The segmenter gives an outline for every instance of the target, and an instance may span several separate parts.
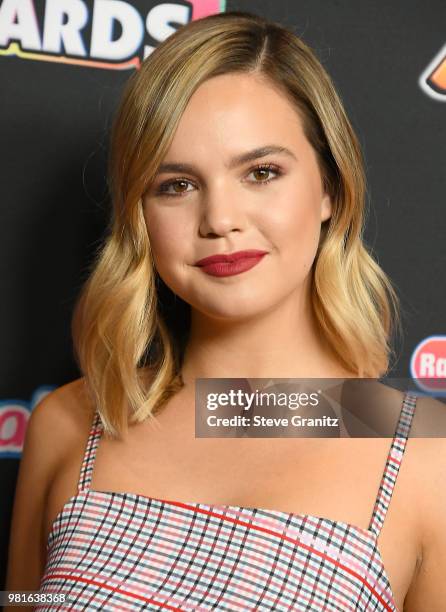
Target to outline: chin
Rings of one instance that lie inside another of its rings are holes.
[[[251,296],[249,303],[243,303],[235,296],[229,300],[221,300],[217,303],[213,304],[209,303],[192,304],[192,307],[199,313],[210,318],[218,319],[223,322],[238,322],[254,318],[260,316],[268,309],[268,305],[263,306]]]

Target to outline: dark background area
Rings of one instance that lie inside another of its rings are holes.
[[[0,311],[2,349],[0,353],[0,401],[29,401],[34,391],[44,385],[57,387],[80,376],[71,351],[70,328],[71,311],[92,253],[103,233],[109,211],[105,171],[109,128],[123,85],[133,71],[102,69],[0,56],[0,136],[1,140],[0,265],[1,290]],[[427,336],[446,333],[446,286],[444,279],[446,256],[444,198],[446,183],[444,168],[446,148],[445,103],[428,95],[418,85],[419,76],[445,43],[446,3],[434,0],[427,4],[400,0],[391,4],[326,0],[298,1],[273,0],[261,2],[227,2],[226,10],[254,11],[289,27],[312,47],[333,79],[361,143],[365,157],[370,211],[364,236],[379,263],[395,284],[403,307],[404,342],[397,347],[398,359],[389,376],[408,377],[410,357],[416,345]],[[19,457],[0,455],[2,495],[0,506],[0,584],[4,583],[9,527]],[[144,15],[155,2],[131,2]],[[40,16],[45,3],[36,3]]]

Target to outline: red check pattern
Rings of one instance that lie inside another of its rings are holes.
[[[390,449],[368,529],[317,516],[256,508],[183,502],[153,498],[131,493],[97,491],[90,488],[95,457],[102,430],[101,419],[96,411],[87,444],[76,495],[68,500],[54,521],[47,541],[47,560],[40,593],[64,594],[69,604],[38,604],[34,610],[105,610],[241,611],[337,611],[397,611],[396,604],[377,543],[401,463],[416,405],[416,396],[406,393]]]

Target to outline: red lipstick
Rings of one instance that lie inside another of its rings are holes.
[[[220,277],[234,275],[250,269],[259,263],[267,251],[253,250],[245,250],[227,254],[218,254],[207,257],[197,261],[195,265],[201,268],[207,274]]]

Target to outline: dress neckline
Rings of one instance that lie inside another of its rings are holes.
[[[294,519],[300,522],[304,522],[308,520],[313,520],[320,524],[327,523],[333,526],[340,526],[371,540],[376,557],[381,569],[381,576],[386,584],[391,599],[391,603],[395,608],[396,612],[400,612],[395,600],[395,595],[386,570],[381,552],[378,545],[378,534],[371,529],[367,529],[351,523],[311,514],[288,512],[282,510],[257,507],[243,506],[231,504],[209,504],[201,502],[187,502],[176,500],[168,500],[131,492],[103,491],[89,488],[79,491],[70,497],[52,522],[46,544],[48,550],[56,533],[57,526],[62,520],[71,507],[84,498],[86,503],[90,498],[132,499],[137,502],[153,506],[158,505],[161,510],[164,506],[172,508],[176,507],[183,511],[188,510],[201,513],[242,525],[247,523],[240,519],[224,515],[225,512],[244,513],[254,515],[254,520],[249,521],[249,527],[255,529],[266,529],[255,524],[255,518],[257,514],[286,519],[284,523]],[[362,576],[347,566],[343,566],[345,570],[356,575],[358,579],[363,580]],[[288,537],[296,543],[296,539],[268,529],[269,534],[274,533],[281,537]],[[368,588],[372,589],[377,597],[381,599],[380,594],[374,590],[372,585],[368,584]],[[387,604],[382,600],[383,606]]]
[[[79,501],[81,507],[90,500],[108,500],[112,503],[116,500],[124,501],[129,500],[149,507],[153,506],[162,511],[165,507],[171,511],[176,508],[180,513],[190,511],[216,517],[222,520],[249,526],[254,529],[266,529],[258,523],[269,518],[279,520],[285,527],[279,531],[273,529],[268,532],[273,536],[284,537],[302,546],[307,546],[300,539],[286,535],[288,526],[293,522],[303,525],[308,521],[318,527],[324,525],[332,528],[338,526],[372,544],[372,552],[380,568],[380,574],[392,599],[392,605],[398,611],[393,590],[389,580],[378,543],[379,535],[384,521],[406,445],[412,419],[415,410],[417,397],[407,392],[404,397],[400,414],[392,442],[388,454],[371,519],[367,528],[343,521],[339,521],[314,514],[287,512],[282,510],[232,504],[211,504],[203,502],[192,502],[158,498],[132,492],[110,491],[102,491],[90,487],[97,448],[103,431],[100,413],[96,410],[87,443],[79,477],[77,493],[70,497],[51,523],[46,544],[48,551],[56,534],[57,528],[67,514],[69,519],[73,509]],[[346,571],[354,574],[370,588],[374,591],[374,586],[365,581],[364,577],[345,565]],[[321,539],[316,530],[315,540]],[[376,598],[381,599],[380,594],[375,591]],[[324,554],[319,550],[314,554]],[[387,606],[383,599],[383,606]]]

